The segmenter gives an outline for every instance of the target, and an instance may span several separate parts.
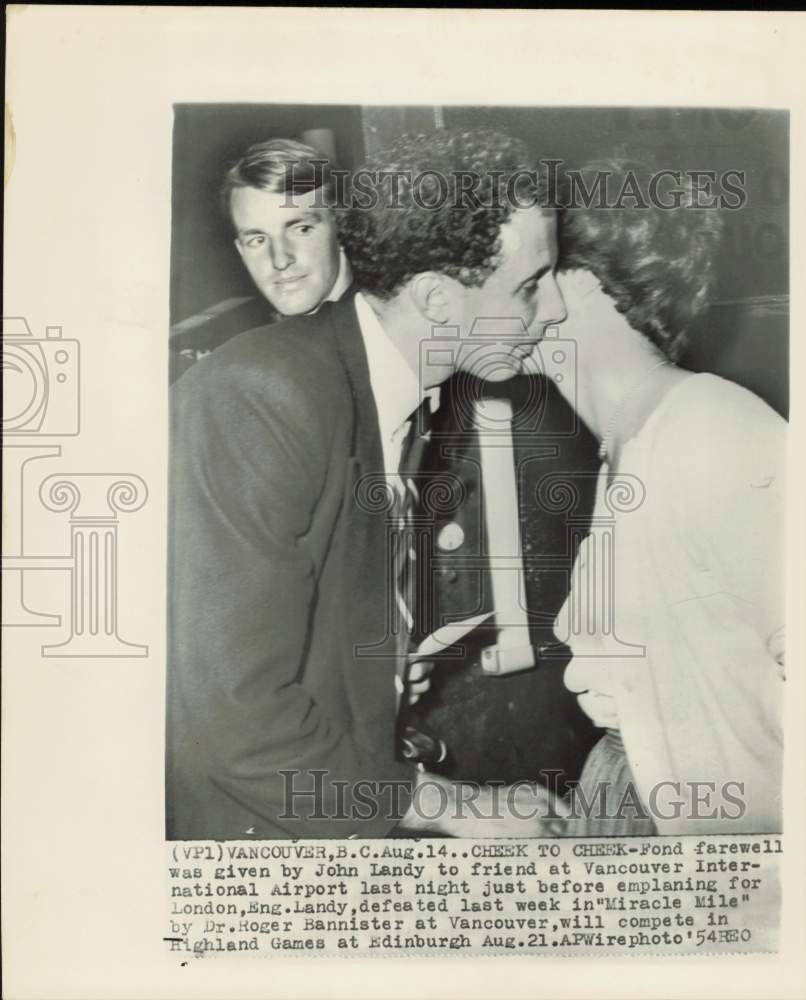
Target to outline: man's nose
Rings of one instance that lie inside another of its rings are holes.
[[[537,320],[540,327],[561,323],[568,317],[564,299],[554,276],[552,275],[539,297]]]
[[[295,260],[292,250],[285,238],[271,241],[270,248],[270,257],[273,268],[278,271],[283,271],[293,264]]]

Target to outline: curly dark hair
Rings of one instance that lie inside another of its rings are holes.
[[[686,173],[680,171],[672,200],[668,189],[653,199],[647,196],[651,179],[659,173],[649,165],[620,158],[592,162],[579,172],[588,193],[593,191],[596,178],[606,171],[607,208],[594,201],[589,207],[574,207],[572,202],[560,215],[560,269],[583,268],[591,270],[633,328],[643,333],[671,360],[678,359],[691,326],[706,307],[715,282],[715,258],[722,231],[722,214],[718,209],[698,207],[698,189]],[[640,203],[630,196],[618,198],[631,173],[640,194]],[[661,201],[674,207],[658,207]],[[629,200],[629,204],[612,204]]]
[[[545,193],[535,164],[521,141],[489,129],[446,130],[403,136],[387,149],[377,153],[353,174],[346,204],[337,213],[340,241],[351,263],[357,285],[383,300],[392,297],[413,275],[430,269],[454,278],[466,286],[481,286],[498,264],[501,228],[516,208],[538,203]]]

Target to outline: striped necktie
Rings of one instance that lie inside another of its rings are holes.
[[[397,685],[398,695],[402,694],[405,681],[406,660],[413,631],[423,617],[422,605],[428,596],[423,587],[418,585],[417,560],[418,534],[413,514],[419,499],[416,477],[419,471],[425,449],[430,440],[431,426],[430,400],[426,399],[414,413],[401,449],[401,457],[395,484],[395,494],[392,513],[394,523],[393,572],[396,611],[398,666]]]

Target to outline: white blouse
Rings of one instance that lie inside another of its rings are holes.
[[[608,486],[608,466],[600,471],[591,533],[580,546],[569,596],[555,623],[557,635],[574,653],[564,680],[597,725],[619,729],[640,795],[653,813],[659,834],[772,832],[780,830],[784,608],[785,421],[752,393],[719,377],[701,373],[684,378],[667,393],[635,436],[623,446],[619,470]]]

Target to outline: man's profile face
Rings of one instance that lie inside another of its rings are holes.
[[[334,220],[328,209],[321,207],[321,193],[314,190],[300,195],[266,191],[251,187],[238,187],[233,190],[231,197],[231,214],[236,232],[236,248],[258,289],[281,314],[289,316],[308,313],[318,308],[332,290],[339,272],[339,248]]]
[[[456,369],[471,373],[488,381],[504,381],[519,373],[525,359],[532,353],[536,341],[542,338],[546,326],[564,321],[566,314],[564,302],[555,278],[557,259],[556,217],[554,212],[543,212],[537,207],[516,210],[501,228],[499,264],[481,287],[461,289],[462,311],[461,327],[464,340],[456,362]],[[489,335],[497,330],[495,320],[500,320],[501,338]]]

